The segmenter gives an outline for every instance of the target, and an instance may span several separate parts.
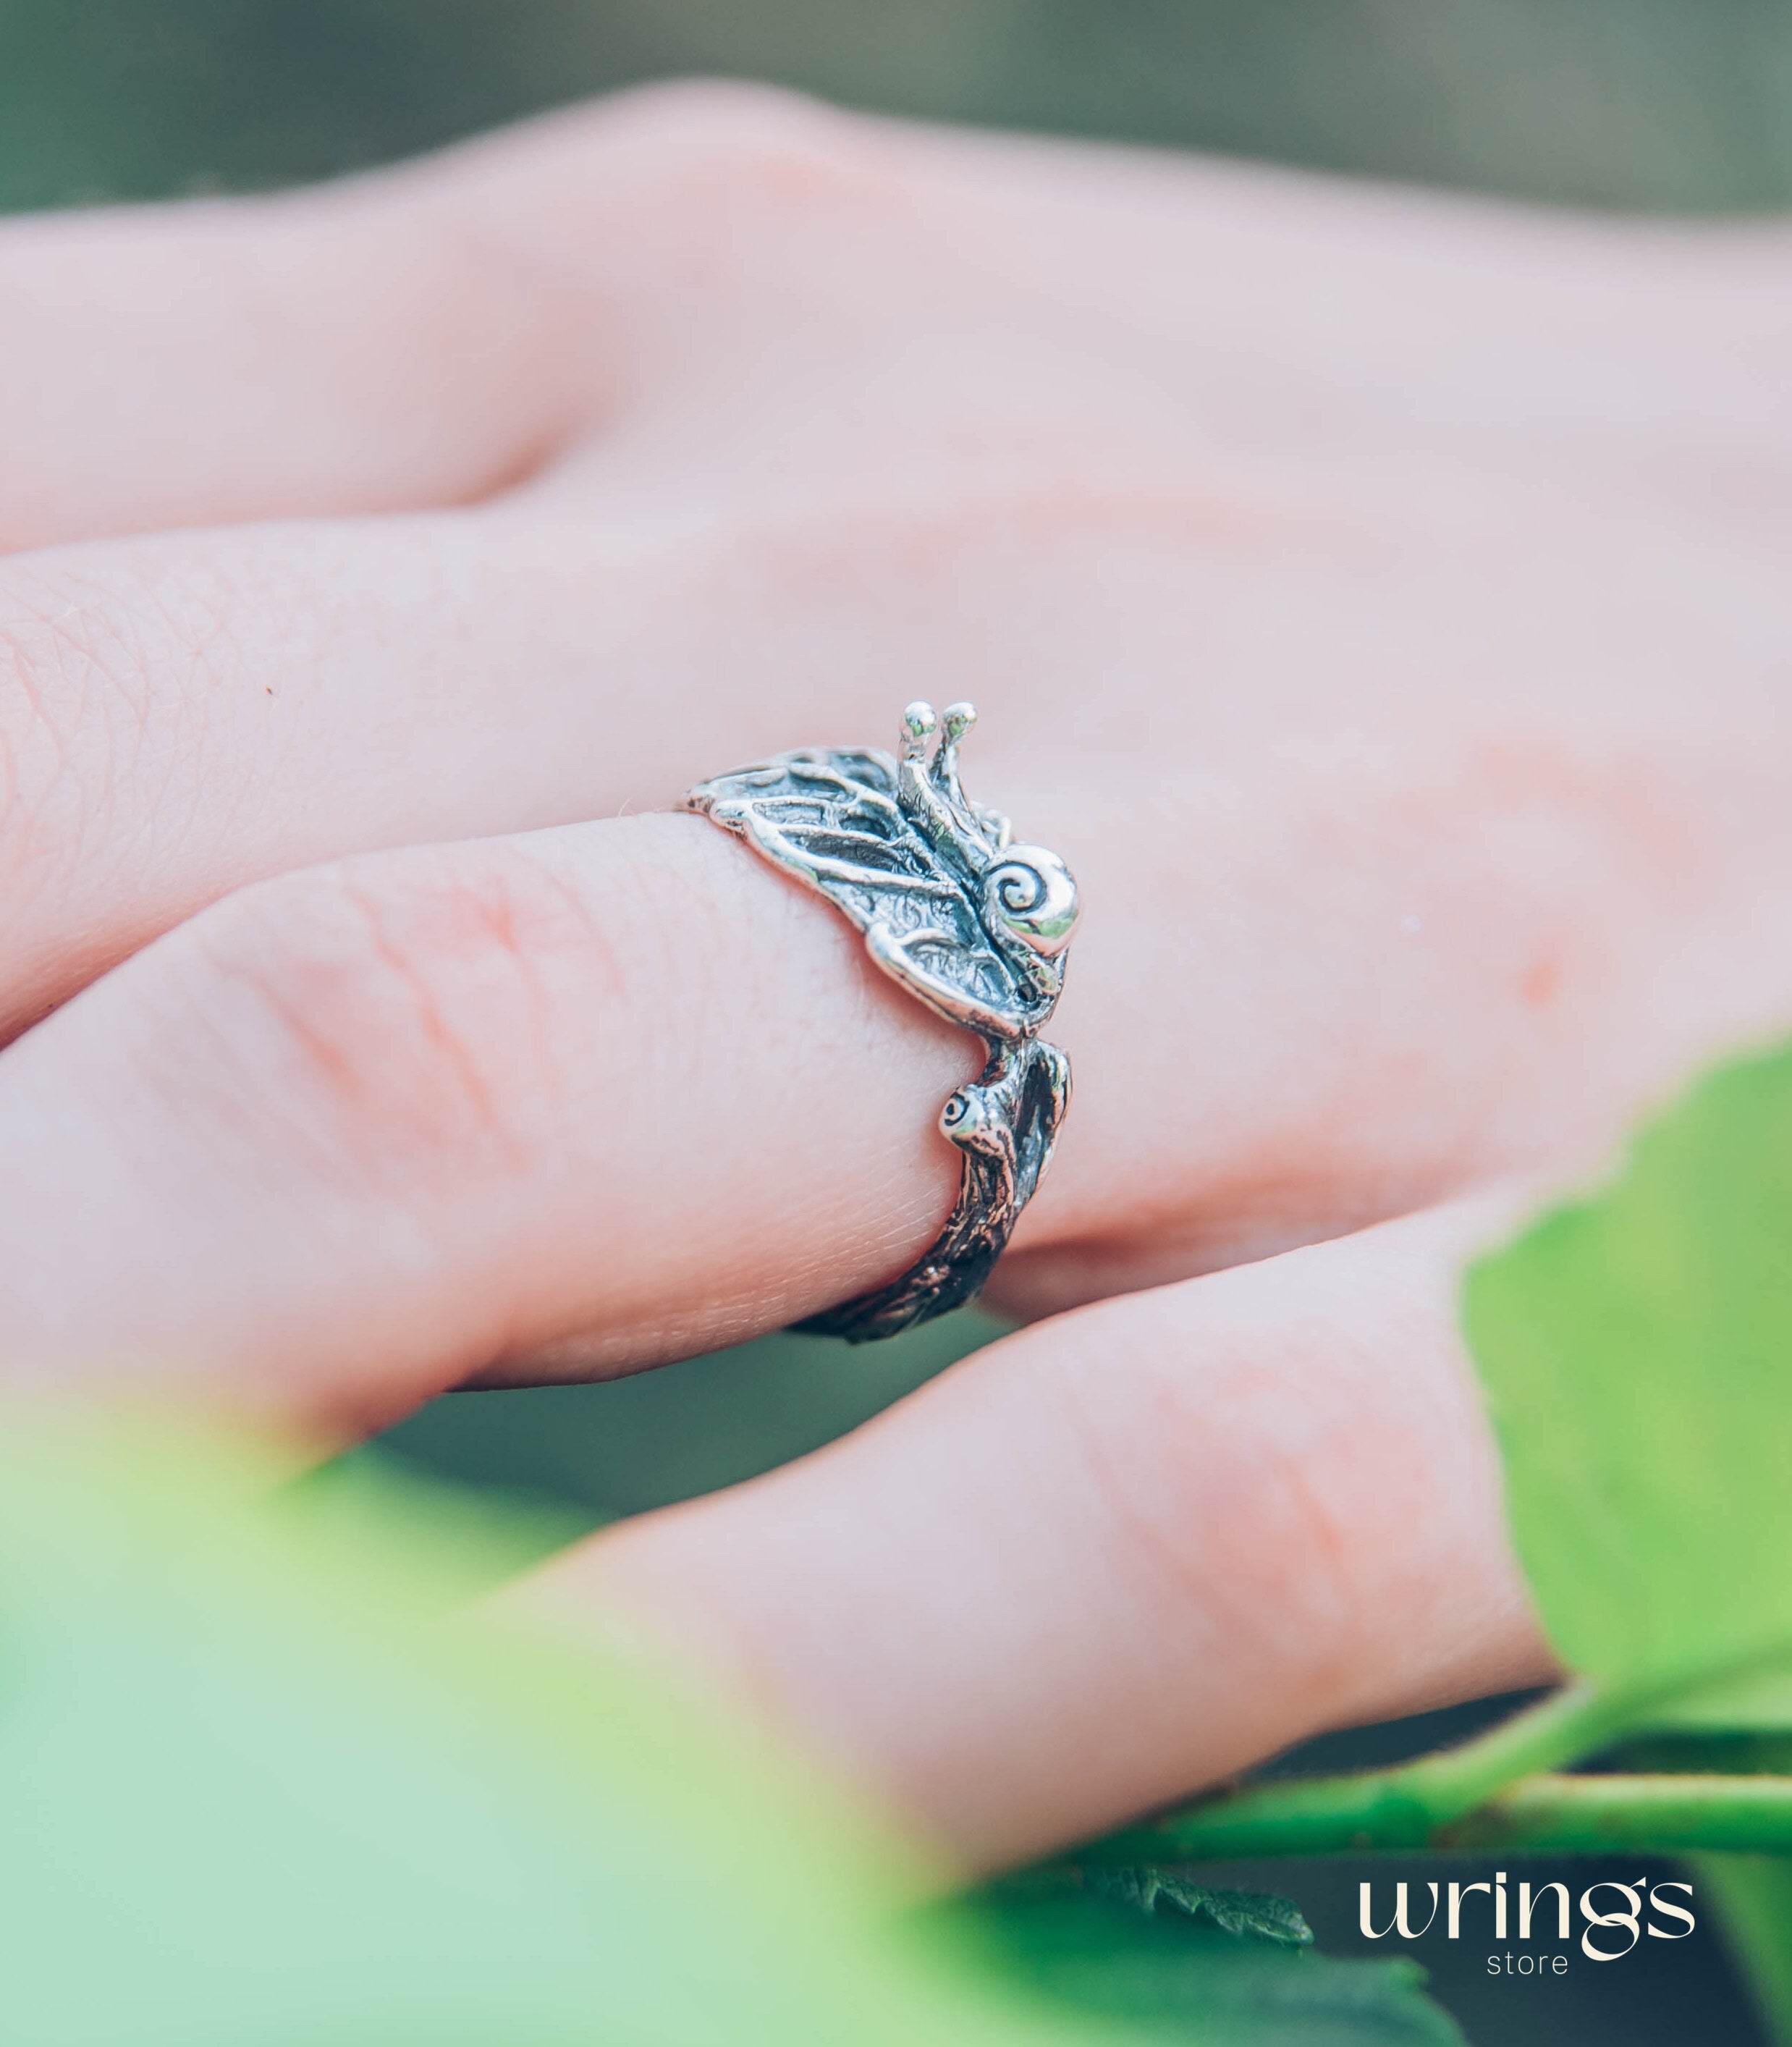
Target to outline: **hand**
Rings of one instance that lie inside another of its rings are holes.
[[[1792,810],[1784,802],[1788,275],[1782,232],[1620,227],[1153,157],[906,131],[749,94],[653,93],[317,195],[9,225],[0,236],[0,650],[3,1012],[19,1038],[0,1058],[0,1342],[18,1375],[64,1386],[134,1374],[347,1430],[460,1380],[619,1372],[779,1325],[893,1275],[932,1237],[956,1179],[933,1118],[977,1051],[876,977],[842,921],[698,819],[650,815],[696,777],[787,745],[888,741],[909,698],[980,702],[966,780],[1078,870],[1086,921],[1058,1019],[1078,1091],[1057,1163],[1001,1273],[1001,1304],[1038,1321],[842,1446],[749,1488],[625,1527],[557,1567],[562,1586],[630,1603],[977,1860],[1025,1853],[1174,1794],[1320,1726],[1538,1677],[1547,1668],[1502,1531],[1492,1455],[1453,1329],[1453,1274],[1502,1212],[1484,1190],[1577,1168],[1693,1060],[1792,1011]]]

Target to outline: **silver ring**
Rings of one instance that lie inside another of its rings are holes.
[[[953,704],[939,718],[928,703],[915,702],[905,710],[897,757],[873,749],[799,749],[696,784],[683,804],[744,839],[762,857],[824,896],[859,929],[874,963],[934,1013],[979,1035],[988,1054],[981,1079],[955,1091],[940,1112],[939,1129],[964,1155],[961,1192],[941,1234],[919,1261],[893,1282],[795,1325],[857,1342],[885,1338],[969,1301],[979,1292],[1047,1165],[1070,1097],[1069,1059],[1037,1035],[1057,1003],[1079,908],[1076,882],[1061,857],[1042,847],[1015,843],[1007,817],[966,798],[959,780],[958,746],[977,717],[970,703]]]

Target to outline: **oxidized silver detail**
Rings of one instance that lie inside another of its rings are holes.
[[[970,704],[953,704],[938,718],[929,704],[908,706],[896,757],[874,749],[799,749],[697,784],[683,805],[745,839],[760,854],[825,897],[854,923],[875,963],[935,1014],[981,1036],[988,1057],[980,1079],[956,1091],[942,1109],[939,1127],[964,1157],[959,1198],[938,1240],[915,1265],[891,1283],[796,1325],[861,1342],[890,1336],[971,1299],[980,1290],[1048,1163],[1069,1099],[1070,1069],[1066,1055],[1036,1035],[1056,1004],[1079,911],[1077,885],[1064,861],[1045,848],[1015,843],[1007,818],[966,797],[959,779],[958,747],[977,718]]]

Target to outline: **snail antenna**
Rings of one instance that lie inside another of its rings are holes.
[[[945,799],[971,830],[976,829],[976,813],[964,795],[960,779],[958,757],[961,743],[976,723],[977,716],[974,706],[966,701],[948,705],[942,715],[942,734],[932,766],[933,780]]]
[[[899,758],[902,762],[926,763],[931,742],[939,722],[932,705],[922,699],[910,703],[904,710],[899,744]]]

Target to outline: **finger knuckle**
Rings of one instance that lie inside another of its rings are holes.
[[[1249,1349],[1217,1333],[1195,1371],[1182,1343],[1163,1344],[1163,1300],[1146,1294],[1123,1306],[1121,1319],[1135,1321],[1138,1340],[1126,1372],[1117,1379],[1105,1349],[1070,1347],[1049,1385],[1070,1423],[1066,1431],[1082,1488],[1092,1502],[1117,1588],[1168,1617],[1173,1631],[1291,1673],[1327,1670],[1348,1654],[1360,1608],[1345,1512],[1306,1442],[1277,1425],[1262,1374],[1251,1365]],[[1223,1461],[1206,1451],[1218,1434],[1229,1445]],[[1103,1324],[1099,1318],[1082,1321],[1091,1339]],[[1325,1426],[1310,1410],[1309,1427]]]
[[[580,122],[574,146],[610,184],[623,183],[641,197],[645,213],[663,222],[789,215],[865,192],[889,155],[870,122],[786,90],[729,81],[694,80],[638,87],[601,103]]]
[[[632,87],[598,103],[590,115],[590,134],[602,144],[686,161],[751,160],[768,153],[824,149],[857,126],[853,118],[794,90],[741,80],[698,78],[656,83]]]
[[[345,1167],[357,1179],[526,1174],[567,1115],[567,1035],[580,1010],[568,981],[589,998],[605,971],[602,942],[582,901],[536,864],[494,849],[463,846],[351,861],[261,884],[228,900],[188,927],[181,964],[188,984],[180,1013],[199,1009],[223,1020],[212,1035],[235,1069],[230,1084],[250,1116],[281,1123],[288,1143]]]

